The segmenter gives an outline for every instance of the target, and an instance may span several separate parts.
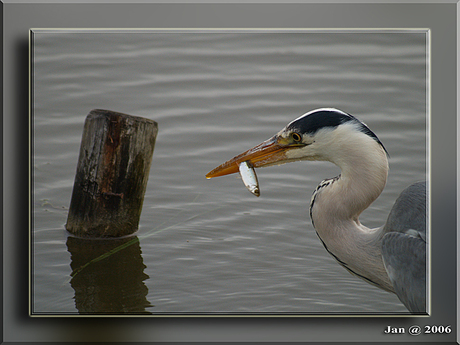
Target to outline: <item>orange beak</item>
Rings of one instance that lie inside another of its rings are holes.
[[[285,151],[294,146],[302,146],[300,145],[289,145],[285,139],[280,138],[275,135],[271,138],[248,150],[238,155],[222,164],[211,171],[205,177],[209,179],[215,177],[222,176],[238,172],[240,162],[249,161],[254,168],[275,164],[286,159]]]

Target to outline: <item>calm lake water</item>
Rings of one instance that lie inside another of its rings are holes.
[[[412,182],[427,179],[427,38],[424,32],[250,31],[55,31],[36,30],[33,37],[33,225],[31,231],[32,265],[32,313],[38,315],[77,315],[81,313],[148,314],[200,313],[331,314],[407,313],[395,295],[382,291],[351,275],[326,252],[312,226],[308,211],[311,194],[320,181],[338,174],[339,169],[327,162],[301,162],[257,170],[261,191],[259,199],[249,193],[235,174],[206,181],[205,174],[224,161],[272,136],[289,122],[308,111],[321,107],[336,107],[361,119],[377,134],[390,154],[390,171],[387,186],[383,193],[359,219],[369,227],[382,226],[398,193]],[[112,110],[155,120],[160,125],[138,232],[129,238],[114,240],[83,240],[70,236],[65,229],[85,117],[94,108]],[[115,248],[124,248],[100,260],[89,262]]]

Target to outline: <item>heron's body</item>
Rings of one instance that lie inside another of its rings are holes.
[[[396,294],[409,310],[418,313],[426,312],[426,272],[426,237],[425,232],[426,210],[426,187],[425,183],[412,185],[400,197],[391,211],[386,225],[376,229],[369,229],[360,223],[359,216],[382,192],[386,183],[388,172],[387,152],[378,138],[366,125],[350,115],[335,109],[326,108],[310,112],[293,121],[270,139],[228,161],[209,173],[208,178],[236,172],[235,166],[242,161],[250,161],[254,167],[267,166],[301,160],[319,160],[332,162],[341,169],[341,174],[335,178],[325,180],[318,186],[313,194],[310,205],[310,216],[318,236],[329,253],[347,270],[368,282],[385,290]]]

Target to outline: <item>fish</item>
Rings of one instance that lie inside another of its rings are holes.
[[[258,197],[260,196],[260,191],[257,176],[254,169],[253,165],[248,161],[244,161],[239,164],[239,172],[243,182],[247,189],[254,195]]]

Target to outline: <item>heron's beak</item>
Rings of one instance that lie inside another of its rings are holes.
[[[286,139],[279,137],[276,135],[271,138],[248,150],[238,155],[222,164],[211,171],[205,177],[209,179],[215,177],[222,176],[238,172],[240,162],[249,161],[255,168],[280,163],[286,159],[286,150],[295,146],[300,146],[288,143]]]

